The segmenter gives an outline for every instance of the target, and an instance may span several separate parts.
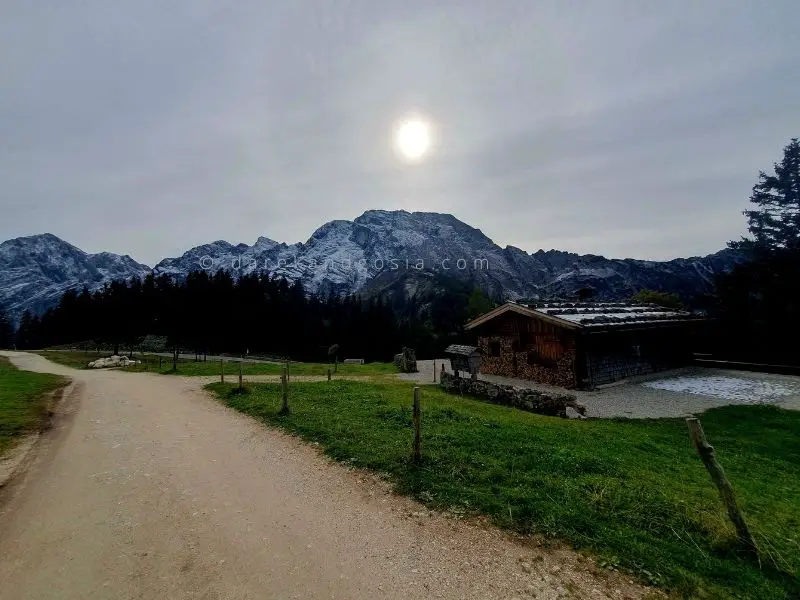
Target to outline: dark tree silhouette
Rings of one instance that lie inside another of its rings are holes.
[[[800,250],[800,142],[794,137],[784,149],[783,159],[774,165],[774,174],[768,174],[762,170],[759,174],[759,181],[753,188],[750,201],[755,207],[744,212],[748,219],[748,227],[751,237],[729,243],[731,247],[751,251],[761,255],[764,251],[789,250]]]
[[[21,347],[29,348],[78,343],[98,345],[115,352],[136,350],[147,336],[166,339],[167,347],[175,353],[191,351],[198,357],[207,353],[260,354],[304,360],[328,361],[330,347],[338,344],[338,355],[375,360],[388,360],[404,346],[415,348],[419,357],[439,355],[447,344],[457,340],[468,314],[467,304],[477,296],[472,288],[458,281],[441,280],[441,287],[429,293],[400,301],[394,306],[381,297],[337,296],[319,297],[307,294],[300,283],[289,283],[286,279],[254,274],[235,279],[228,273],[192,272],[180,283],[165,275],[130,281],[115,281],[94,292],[71,290],[64,294],[58,306],[39,318],[28,313],[23,316],[19,336]]]
[[[0,348],[5,349],[10,349],[14,347],[15,329],[8,315],[3,306],[0,305]]]
[[[774,164],[774,174],[769,175],[762,171],[750,199],[756,208],[745,211],[750,237],[730,243],[731,247],[743,250],[749,260],[735,267],[731,273],[718,277],[715,297],[709,313],[716,318],[710,344],[712,350],[719,355],[740,360],[778,364],[800,364],[800,351],[794,342],[800,334],[800,296],[797,281],[800,270],[800,145],[795,137],[785,148],[782,162]]]

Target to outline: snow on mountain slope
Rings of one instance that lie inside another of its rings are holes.
[[[430,286],[430,274],[453,277],[477,286],[496,298],[571,298],[579,288],[592,287],[598,300],[622,300],[645,287],[676,293],[686,298],[711,290],[716,274],[730,269],[739,258],[735,252],[724,250],[708,256],[660,262],[629,259],[610,259],[595,255],[582,255],[554,250],[529,253],[512,246],[501,248],[480,231],[447,214],[398,211],[370,210],[352,221],[334,220],[319,227],[305,243],[285,244],[261,236],[252,246],[218,241],[192,248],[179,257],[162,259],[152,271],[181,279],[194,270],[229,270],[235,275],[267,272],[293,281],[300,280],[308,292],[323,294],[342,294],[391,288],[392,279],[403,282],[402,289],[415,290],[414,278]],[[145,276],[151,270],[128,257],[105,253],[90,255],[50,234],[12,239],[0,245],[0,301],[18,315],[26,308],[39,312],[56,303],[64,290],[85,285],[94,290],[112,279]],[[367,285],[380,274],[380,285]]]
[[[58,302],[63,293],[70,289],[80,289],[85,285],[92,289],[96,289],[115,279],[145,276],[151,269],[135,261],[127,255],[122,256],[105,252],[97,254],[88,254],[51,234],[47,233],[9,240],[0,244],[0,303],[16,318],[26,309],[39,313]]]
[[[494,296],[513,298],[537,296],[548,297],[571,297],[581,287],[592,287],[598,299],[625,299],[643,287],[668,291],[687,297],[711,290],[715,273],[730,269],[739,257],[727,249],[709,256],[661,262],[630,259],[610,259],[595,255],[582,255],[554,250],[529,253],[511,246],[502,249],[480,231],[447,214],[399,211],[369,210],[353,221],[337,220],[326,223],[316,230],[306,242],[289,246],[261,238],[252,246],[234,246],[222,241],[196,248],[175,259],[166,259],[155,267],[155,272],[182,275],[199,268],[215,271],[221,268],[237,273],[267,272],[302,282],[307,291],[322,294],[359,292],[377,275],[381,274],[382,288],[393,276],[407,281],[410,275],[434,272],[472,282]]]

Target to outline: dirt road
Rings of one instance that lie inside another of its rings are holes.
[[[158,599],[421,598],[640,598],[644,590],[618,575],[609,576],[569,550],[543,550],[534,543],[514,540],[499,531],[429,513],[417,504],[390,494],[384,483],[326,460],[315,448],[224,407],[203,393],[197,380],[138,373],[77,371],[50,363],[40,356],[8,353],[17,367],[68,374],[76,383],[59,407],[54,428],[44,436],[30,469],[0,493],[0,599]]]

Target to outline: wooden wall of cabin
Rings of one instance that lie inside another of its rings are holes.
[[[481,373],[523,378],[560,387],[573,388],[577,386],[576,367],[576,351],[575,336],[571,330],[555,326],[547,321],[523,316],[512,313],[506,313],[484,325],[478,333],[478,347],[482,354]]]

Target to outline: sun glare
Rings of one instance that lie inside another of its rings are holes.
[[[416,162],[421,160],[427,153],[431,145],[431,127],[427,122],[417,117],[410,117],[399,122],[396,127],[394,133],[394,146],[401,157],[410,162]]]

